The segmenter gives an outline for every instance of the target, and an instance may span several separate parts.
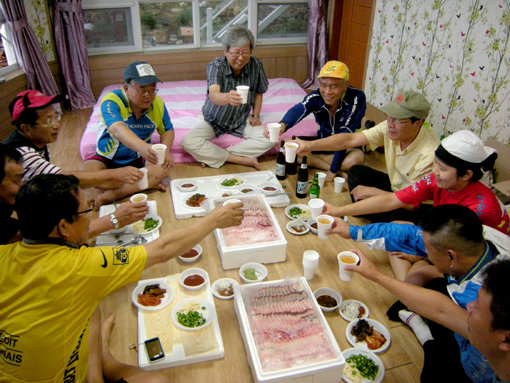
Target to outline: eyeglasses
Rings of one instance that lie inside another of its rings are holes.
[[[85,214],[93,211],[94,209],[93,207],[86,210],[82,211],[76,213],[75,215]]]
[[[150,96],[156,96],[159,91],[159,89],[158,88],[150,89],[137,89],[133,88],[137,93],[139,95],[143,97]]]
[[[39,126],[53,126],[57,124],[61,119],[62,114],[60,113],[56,113],[53,117],[47,118],[48,119],[44,122],[36,122],[35,124]]]
[[[232,52],[228,51],[227,53],[233,57],[233,58],[237,58],[241,56],[245,58],[251,56],[251,52],[250,51],[246,51]]]

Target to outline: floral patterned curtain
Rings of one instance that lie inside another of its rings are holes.
[[[7,20],[7,25],[10,30],[17,61],[20,67],[26,75],[28,89],[37,89],[48,95],[54,95],[59,93],[58,88],[52,74],[45,56],[33,31],[27,21],[26,13],[23,0],[0,0]]]

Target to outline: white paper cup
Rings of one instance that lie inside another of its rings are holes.
[[[323,207],[324,205],[324,201],[319,198],[309,199],[308,206],[310,207],[312,219],[316,220],[319,215],[322,214]]]
[[[313,250],[306,250],[303,254],[303,262],[304,275],[307,280],[309,280],[313,279],[314,275],[319,263],[319,257],[320,257],[318,252]]]
[[[143,177],[138,182],[138,187],[142,190],[144,190],[148,188],[148,172],[147,168],[140,168],[139,170],[143,173]]]
[[[287,163],[294,163],[296,157],[296,153],[299,146],[297,143],[285,143],[284,147],[285,149],[285,158]]]
[[[327,230],[331,229],[332,225],[334,221],[334,218],[328,215],[322,214],[318,216],[317,215],[316,221],[317,219],[318,233],[318,237],[323,240],[327,240],[328,238],[328,234],[325,234]]]
[[[345,182],[345,179],[341,177],[335,177],[334,180],[334,188],[336,193],[341,193]]]
[[[245,104],[248,102],[248,98],[249,86],[244,85],[240,85],[236,87],[237,92],[242,96],[243,102],[241,103]]]
[[[349,281],[352,279],[353,273],[352,271],[346,271],[345,268],[346,265],[354,265],[358,263],[359,259],[358,255],[353,252],[349,251],[343,251],[338,254],[337,257],[339,264],[339,276],[340,280],[345,281]]]
[[[268,123],[267,126],[269,133],[270,138],[270,142],[277,142],[279,137],[281,126],[281,124],[279,123]]]
[[[324,186],[325,179],[327,175],[323,172],[318,172],[315,174],[318,174],[318,180],[320,188],[322,189]]]
[[[142,193],[138,193],[131,196],[130,201],[131,202],[133,203],[146,202],[148,197],[147,198],[147,194]]]
[[[230,204],[243,202],[241,200],[233,198],[234,199],[229,199],[223,202],[223,206]]]
[[[152,148],[156,153],[158,160],[157,164],[160,165],[164,163],[167,147],[165,144],[155,144],[151,146],[153,147]]]

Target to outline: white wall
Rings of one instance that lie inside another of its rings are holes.
[[[422,93],[433,104],[428,120],[434,130],[441,136],[462,129],[469,129],[480,135],[482,139],[492,137],[510,147],[510,54],[510,3],[503,0],[377,0],[376,5],[365,86],[367,100],[377,106],[381,106],[395,97],[400,89],[413,89]]]

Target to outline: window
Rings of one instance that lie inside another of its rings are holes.
[[[16,58],[13,47],[9,29],[5,23],[2,7],[0,2],[0,75],[5,74],[19,67]]]
[[[254,33],[258,44],[307,43],[308,13],[307,0],[189,0],[185,1],[167,0],[83,0],[83,10],[85,34],[89,53],[101,53],[162,50],[218,46],[221,38],[227,29],[234,24],[248,26]]]

